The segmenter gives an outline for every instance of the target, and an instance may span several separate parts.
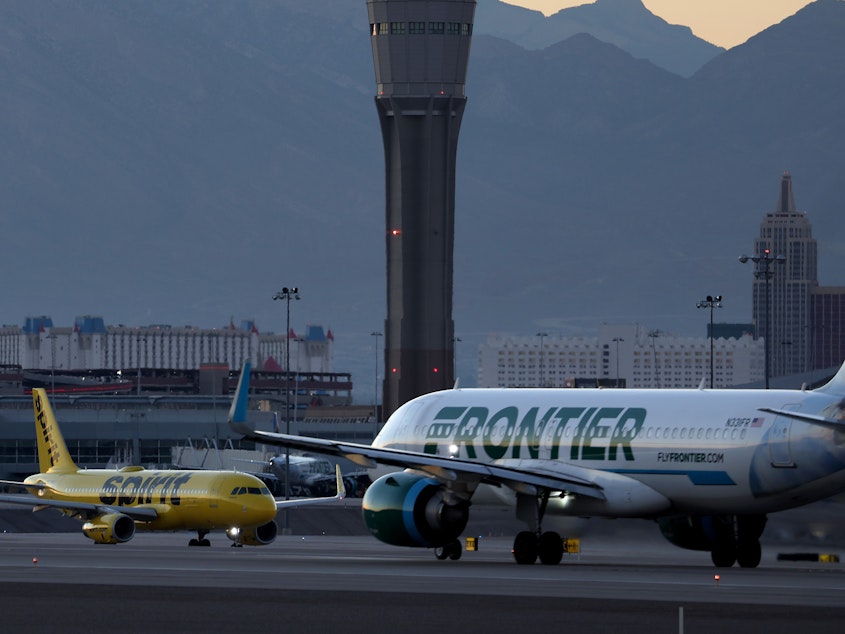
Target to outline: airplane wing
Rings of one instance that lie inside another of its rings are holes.
[[[547,473],[490,463],[483,463],[457,458],[447,458],[416,452],[375,447],[354,443],[347,443],[316,438],[288,435],[249,429],[242,424],[232,424],[233,428],[251,440],[262,443],[311,451],[345,458],[361,466],[372,468],[379,464],[419,470],[445,481],[467,480],[495,485],[506,486],[520,493],[534,494],[540,489],[568,492],[602,500],[606,499],[600,485],[573,472],[567,474],[565,465],[561,465],[561,470]]]
[[[4,480],[0,480],[0,485],[14,486],[29,490],[29,489],[33,489],[37,490],[46,488],[46,485],[42,483],[36,484],[28,484],[24,482],[20,481]]]
[[[150,521],[159,516],[155,508],[126,506],[116,507],[105,505],[71,501],[53,500],[31,495],[0,494],[0,502],[32,506],[34,511],[41,510],[45,508],[54,508],[58,510],[66,510],[74,512],[86,512],[92,515],[102,515],[111,513],[122,514],[139,521]]]
[[[332,497],[325,497],[289,500],[276,500],[277,509],[288,508],[318,503],[322,503],[337,500],[343,500],[347,494],[341,473],[340,466],[336,464],[336,478],[337,494]]]

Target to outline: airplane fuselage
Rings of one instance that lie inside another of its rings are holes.
[[[164,470],[145,470],[134,466],[119,470],[81,470],[69,473],[40,473],[26,478],[25,483],[47,485],[37,491],[37,496],[46,500],[99,505],[118,511],[141,508],[151,508],[157,512],[155,519],[135,522],[138,530],[189,530],[260,526],[273,520],[276,513],[275,502],[264,484],[256,478],[247,474],[232,472]]]
[[[816,392],[719,390],[656,391],[652,390],[530,389],[473,390],[459,389],[424,395],[396,411],[375,441],[373,446],[549,472],[564,463],[569,474],[602,472],[602,485],[608,493],[608,500],[563,497],[550,502],[549,513],[600,516],[653,516],[672,513],[766,513],[798,506],[845,489],[845,433],[760,411],[761,406],[782,410],[818,412],[837,405],[838,398]],[[512,490],[496,489],[503,502],[513,498]]]

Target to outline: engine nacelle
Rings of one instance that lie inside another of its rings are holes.
[[[469,502],[455,497],[435,479],[413,473],[401,472],[386,475],[378,479],[367,489],[362,502],[362,507],[365,524],[376,538],[390,545],[424,547],[440,547],[458,538],[466,527],[469,511]]]
[[[715,531],[714,522],[718,520],[712,516],[674,516],[659,519],[658,524],[663,535],[669,542],[678,547],[692,550],[711,551],[715,541]]]
[[[226,534],[229,539],[238,544],[254,546],[271,544],[275,539],[278,532],[278,528],[274,520],[257,527],[243,528],[233,527],[226,530]]]
[[[131,518],[123,514],[117,513],[113,513],[103,515],[83,524],[82,530],[84,535],[97,543],[108,544],[113,544],[126,542],[133,538],[135,531],[135,523]]]
[[[662,518],[658,520],[661,532],[668,541],[677,546],[685,549],[711,551],[720,540],[728,540],[732,542],[745,543],[759,540],[765,528],[767,521],[766,515],[706,515],[704,516],[677,516]]]

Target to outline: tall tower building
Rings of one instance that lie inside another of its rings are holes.
[[[386,169],[387,316],[385,324],[385,380],[383,388],[383,410],[386,417],[407,401],[424,393],[452,387],[454,381],[453,262],[455,189],[455,166],[459,131],[466,102],[465,84],[476,0],[367,0],[377,88],[375,100],[382,131]]]
[[[761,224],[760,236],[755,241],[755,253],[762,254],[767,248],[772,256],[785,256],[784,265],[773,265],[773,273],[769,281],[771,293],[767,304],[767,283],[764,277],[756,277],[753,284],[753,318],[758,336],[768,336],[769,330],[766,324],[766,310],[768,305],[771,334],[768,344],[770,359],[770,376],[775,377],[804,372],[812,367],[812,350],[811,305],[813,291],[817,286],[817,242],[812,236],[811,224],[805,214],[797,211],[793,195],[791,175],[786,171],[783,176],[776,211],[767,214]]]

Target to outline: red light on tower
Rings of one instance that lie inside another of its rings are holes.
[[[438,373],[439,371],[440,370],[436,367],[434,367],[433,370],[434,373]]]
[[[398,229],[394,229],[392,230],[391,231],[391,235],[395,237],[400,235],[401,231]]]

